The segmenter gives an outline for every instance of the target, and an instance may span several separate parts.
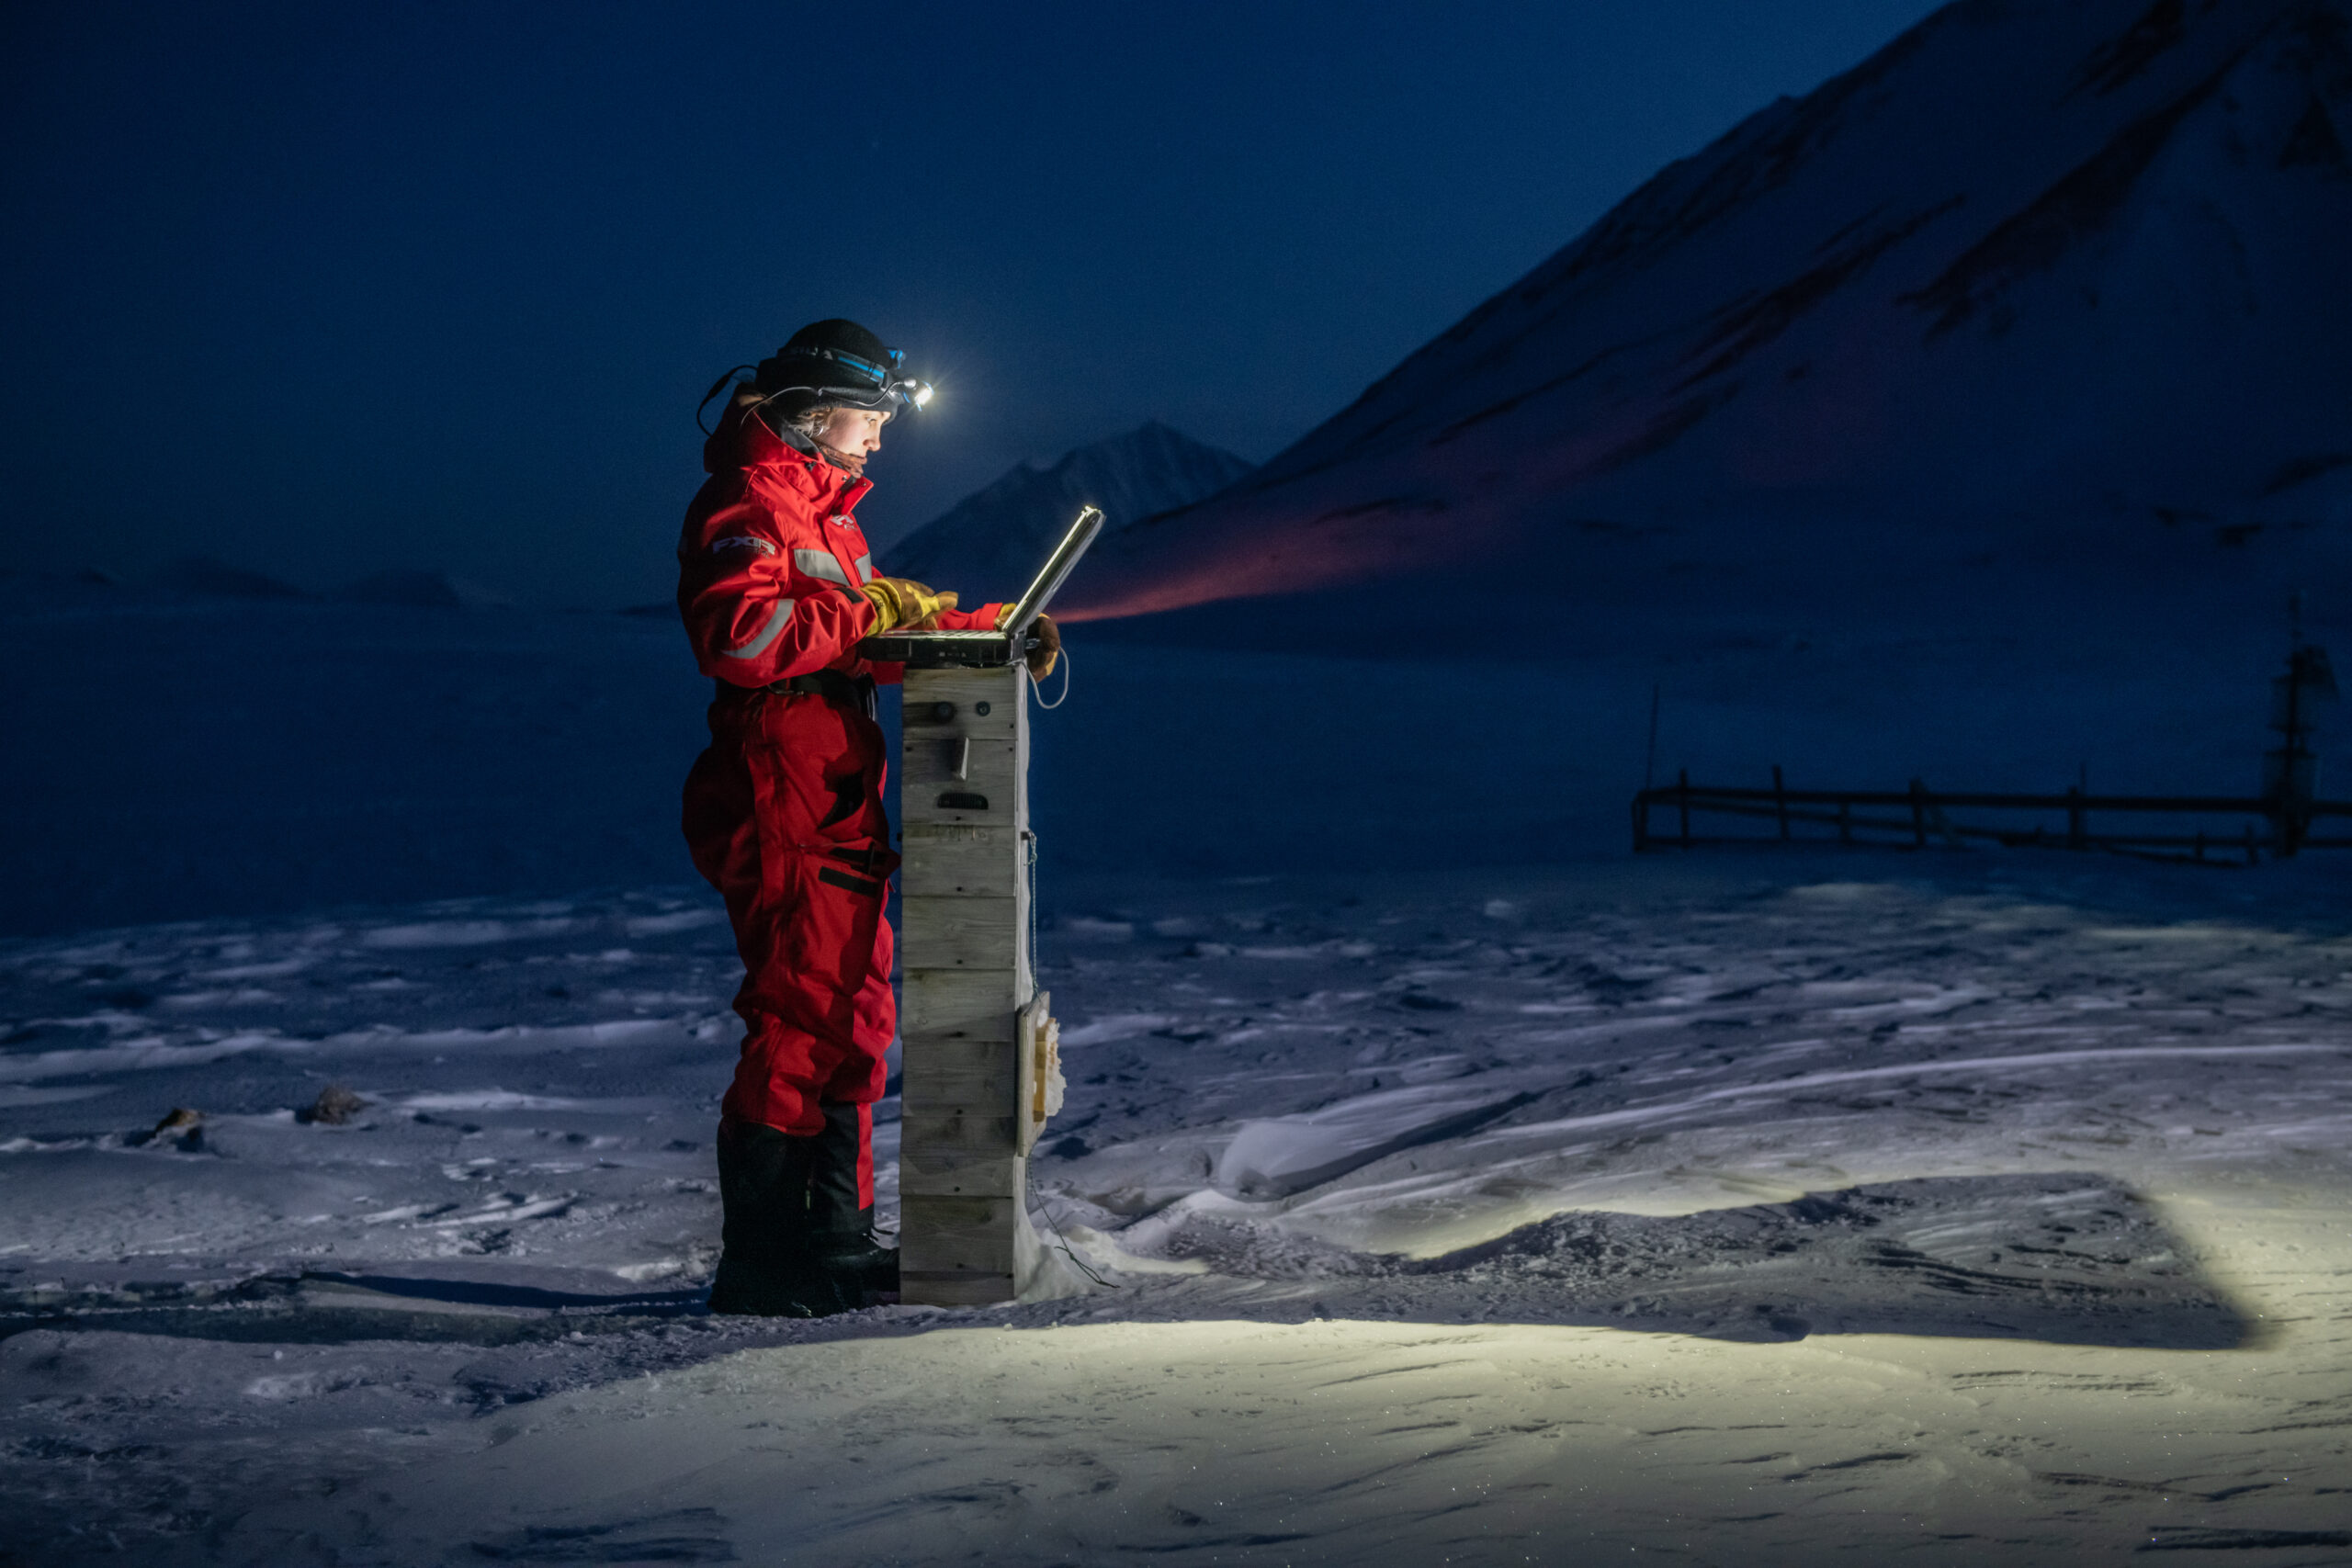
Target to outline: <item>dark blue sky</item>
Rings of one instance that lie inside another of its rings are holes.
[[[942,388],[921,429],[892,426],[865,517],[877,541],[895,538],[1023,457],[1044,457],[1154,417],[1261,460],[1340,407],[1396,361],[1575,235],[1661,164],[1695,150],[1778,95],[1803,93],[1929,12],[1930,0],[1553,0],[1547,4],[1097,5],[13,6],[0,23],[0,205],[9,373],[0,383],[0,566],[142,574],[175,554],[209,553],[320,590],[381,568],[443,566],[534,604],[615,604],[666,597],[676,520],[700,477],[693,401],[728,364],[762,356],[807,319],[845,313],[876,329]]]

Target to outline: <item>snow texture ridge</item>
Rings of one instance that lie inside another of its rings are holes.
[[[1075,589],[1074,615],[1127,615],[1242,595],[1308,592],[1429,571],[1437,532],[1450,564],[1555,570],[1571,604],[1707,609],[1840,598],[1882,616],[1975,615],[2006,600],[2094,606],[2153,589],[2234,613],[2274,615],[2289,588],[2319,583],[2352,561],[2352,295],[2341,284],[2352,250],[2352,5],[2344,0],[2031,0],[1951,6],[1801,101],[1781,101],[1654,178],[1574,243],[1484,304],[1232,491],[1111,542]]]

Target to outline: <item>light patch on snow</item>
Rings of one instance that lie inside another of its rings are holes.
[[[269,1403],[286,1403],[314,1399],[322,1395],[365,1386],[374,1380],[366,1368],[356,1367],[330,1371],[311,1371],[267,1375],[254,1379],[243,1391],[248,1397]]]
[[[517,1222],[563,1213],[571,1204],[577,1195],[570,1194],[546,1197],[531,1194],[507,1194],[488,1204],[469,1213],[431,1220],[430,1224],[437,1228],[452,1228],[482,1224],[491,1222]]]
[[[115,1092],[117,1085],[85,1085],[40,1089],[0,1085],[0,1110],[69,1102],[95,1098]]]
[[[1906,1066],[1803,1075],[1768,1084],[1730,1087],[1683,1099],[1599,1115],[1518,1124],[1493,1134],[1498,1138],[1539,1137],[1609,1125],[1679,1117],[1698,1108],[1726,1100],[1750,1101],[1797,1097],[1831,1085],[1874,1080],[1904,1080],[1946,1073],[1962,1073],[1991,1077],[2038,1068],[2135,1059],[2190,1058],[2221,1061],[2234,1057],[2328,1055],[2352,1061],[2352,1043],[2335,1044],[2217,1045],[2203,1047],[2134,1047],[2019,1054],[2005,1056],[1924,1061]]]
[[[408,1096],[395,1102],[402,1108],[424,1111],[492,1111],[582,1110],[588,1103],[578,1100],[546,1096],[537,1096],[498,1089],[474,1091],[433,1093]],[[636,1101],[631,1108],[649,1109],[659,1102]]]
[[[360,940],[363,945],[373,948],[396,949],[493,945],[544,937],[572,930],[575,922],[566,917],[531,920],[446,920],[381,927],[367,931]]]
[[[1173,1017],[1154,1013],[1128,1013],[1102,1018],[1078,1027],[1064,1029],[1060,1035],[1060,1044],[1064,1049],[1080,1048],[1147,1033],[1172,1023]]]
[[[622,928],[632,937],[639,938],[673,935],[723,924],[727,919],[723,910],[705,908],[686,909],[660,915],[634,917],[622,922]]]
[[[1134,921],[1085,916],[1067,916],[1057,923],[1056,931],[1078,939],[1103,942],[1125,942],[1135,936],[1136,929]]]

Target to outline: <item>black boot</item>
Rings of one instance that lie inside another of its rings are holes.
[[[845,1292],[814,1253],[809,1228],[809,1177],[818,1139],[791,1136],[764,1125],[722,1123],[717,1143],[723,1212],[722,1252],[708,1303],[713,1314],[813,1317],[853,1309],[863,1303],[854,1289]]]
[[[899,1250],[882,1247],[872,1235],[873,1207],[859,1204],[858,1167],[862,1152],[862,1120],[858,1105],[829,1103],[822,1107],[827,1125],[813,1140],[814,1158],[809,1174],[808,1220],[810,1246],[820,1266],[833,1279],[844,1297],[869,1304],[882,1297],[895,1301],[900,1287]]]

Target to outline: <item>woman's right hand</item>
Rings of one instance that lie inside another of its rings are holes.
[[[868,635],[876,635],[894,629],[922,629],[933,625],[940,611],[955,609],[958,597],[955,591],[936,591],[914,580],[879,577],[865,584],[861,592],[876,606],[877,619]]]

